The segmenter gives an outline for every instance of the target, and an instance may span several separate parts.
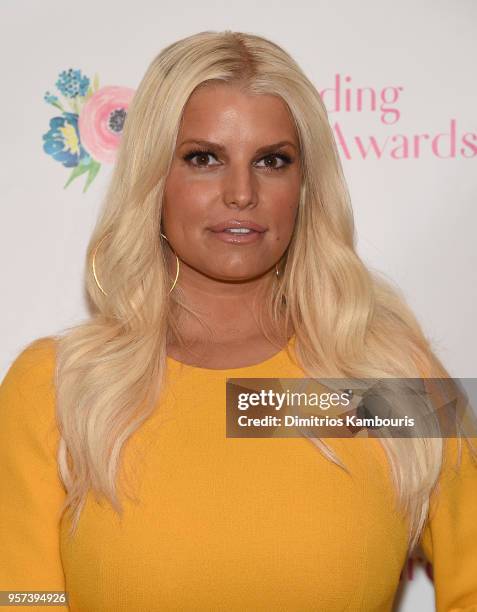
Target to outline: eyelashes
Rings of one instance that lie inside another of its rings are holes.
[[[183,156],[183,160],[193,167],[200,169],[205,169],[213,166],[210,165],[196,164],[191,161],[197,156],[203,157],[211,156],[216,159],[215,153],[207,149],[196,148]],[[292,163],[293,159],[288,155],[284,153],[269,153],[261,158],[261,160],[271,159],[275,158],[280,160],[283,164],[277,167],[269,166],[260,166],[268,171],[277,172],[285,169]]]

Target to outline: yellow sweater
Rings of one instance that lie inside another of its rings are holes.
[[[305,438],[225,438],[225,381],[227,377],[303,377],[303,372],[290,360],[285,350],[258,365],[225,370],[212,370],[187,366],[168,357],[168,367],[173,385],[155,414],[128,441],[123,460],[139,476],[138,503],[122,498],[125,513],[121,520],[105,501],[98,502],[89,494],[74,540],[68,538],[69,523],[59,513],[66,492],[58,475],[56,454],[59,437],[55,423],[53,386],[54,344],[49,338],[34,342],[15,359],[0,388],[0,590],[68,591],[71,612],[248,611],[391,611],[407,552],[405,521],[393,511],[393,489],[384,451],[376,439],[325,439],[351,471],[351,476],[322,456],[319,450]],[[460,473],[441,477],[442,495],[422,539],[424,551],[433,564],[437,611],[477,611],[477,471],[464,445],[463,464]],[[455,440],[450,439],[449,452],[454,452]]]

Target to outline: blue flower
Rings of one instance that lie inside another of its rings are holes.
[[[67,98],[74,98],[78,96],[85,96],[89,88],[90,80],[87,76],[83,76],[80,70],[73,70],[71,68],[60,73],[56,85],[60,92]]]
[[[66,167],[72,167],[76,166],[80,163],[84,163],[88,161],[90,157],[86,150],[82,147],[79,136],[78,125],[78,114],[66,112],[61,116],[52,118],[49,123],[50,128],[48,132],[43,135],[43,150],[49,155]]]
[[[58,98],[57,96],[52,94],[48,91],[47,91],[44,96],[44,101],[50,104],[54,104],[58,102]]]

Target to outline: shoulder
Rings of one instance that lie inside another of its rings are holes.
[[[56,419],[55,368],[56,340],[52,337],[43,337],[33,341],[19,352],[7,372],[0,386],[0,455],[5,462],[17,463],[20,458],[30,464],[54,461],[58,434]]]
[[[53,336],[39,338],[31,342],[20,351],[9,367],[0,385],[0,410],[3,419],[8,418],[8,414],[12,412],[19,414],[27,412],[31,414],[44,414],[45,404],[54,405],[54,393],[56,351],[56,341]]]
[[[52,336],[47,336],[36,339],[22,348],[9,367],[5,376],[4,381],[14,378],[17,383],[23,380],[42,373],[49,374],[54,370],[56,358],[56,339]]]
[[[0,386],[0,462],[6,465],[15,466],[14,474],[19,464],[28,465],[30,470],[43,479],[45,467],[54,465],[59,433],[56,420],[55,371],[55,351],[56,341],[48,336],[33,341],[21,350],[11,365]]]

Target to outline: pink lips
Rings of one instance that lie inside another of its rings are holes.
[[[222,232],[227,229],[232,228],[244,228],[252,230],[261,233],[265,232],[267,228],[254,222],[250,220],[241,220],[231,219],[218,223],[215,225],[208,228],[213,232]]]
[[[246,219],[244,220],[231,219],[216,224],[208,228],[211,231],[213,236],[224,242],[238,245],[243,244],[248,244],[256,242],[262,239],[268,228]],[[250,230],[248,233],[234,233],[226,231],[228,229],[232,229],[234,228],[242,228]]]
[[[213,239],[217,239],[227,243],[238,245],[255,243],[256,242],[264,239],[265,232],[251,231],[248,233],[233,233],[225,231],[219,232],[211,232],[210,235]]]

